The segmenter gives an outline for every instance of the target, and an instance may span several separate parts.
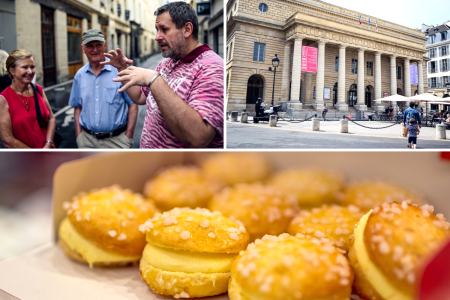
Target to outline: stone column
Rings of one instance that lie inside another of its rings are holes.
[[[409,58],[405,58],[404,61],[404,83],[405,93],[405,97],[411,97],[411,89],[410,70],[410,60]]]
[[[57,77],[57,83],[60,83],[69,80],[68,54],[67,35],[67,13],[63,11],[56,9],[54,15],[54,21],[55,49]]]
[[[364,75],[365,77],[364,70],[365,70],[364,65],[365,60],[364,59],[364,53],[365,49],[361,48],[359,49],[358,50],[358,68],[357,73],[358,71],[357,78],[357,103],[354,107],[359,110],[365,111],[367,110],[367,106],[365,103],[365,92]]]
[[[291,43],[286,41],[284,50],[283,69],[282,74],[281,95],[281,101],[288,101],[289,99],[289,84],[290,82],[289,77],[289,73],[291,64],[290,61],[291,47]]]
[[[424,93],[424,89],[423,74],[423,60],[419,60],[418,65],[418,93],[419,95]]]
[[[375,88],[375,100],[379,100],[382,96],[381,85],[381,53],[376,51],[375,56],[375,76],[374,80],[375,85],[374,90]],[[375,110],[384,110],[384,107],[381,102],[377,101],[372,107]]]
[[[380,52],[376,52],[375,55],[375,99],[379,99],[382,97],[381,84],[381,54]]]
[[[345,74],[346,52],[346,46],[344,45],[340,45],[339,48],[339,56],[338,77],[338,87],[337,102],[335,105],[338,111],[348,112],[348,106],[345,102],[345,93],[346,87],[345,78]]]
[[[318,60],[317,67],[316,88],[316,97],[315,101],[313,105],[316,110],[318,109],[322,109],[323,107],[324,80],[325,66],[325,47],[326,41],[320,40],[318,42]]]
[[[303,103],[312,103],[314,102],[313,95],[313,89],[314,89],[312,81],[313,73],[309,72],[306,72],[305,75],[305,79],[303,87],[305,97]]]
[[[397,57],[392,55],[391,57],[390,55],[390,94],[393,95],[397,95],[397,85],[396,66],[396,59]]]
[[[300,98],[301,75],[302,52],[302,38],[296,38],[294,44],[294,51],[292,71],[291,88],[291,106],[295,104],[295,109],[301,109],[302,105],[299,100]]]

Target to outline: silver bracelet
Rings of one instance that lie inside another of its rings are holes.
[[[161,75],[158,71],[157,73],[151,80],[148,85],[148,88],[150,88],[151,84],[155,81],[157,77]]]
[[[52,146],[53,148],[54,145],[52,141],[48,140],[47,139],[46,143],[50,143]]]

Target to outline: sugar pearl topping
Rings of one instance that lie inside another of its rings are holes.
[[[326,241],[322,241],[314,237],[308,239],[303,235],[299,234],[295,237],[285,234],[277,236],[265,235],[262,239],[258,239],[253,243],[249,244],[246,251],[241,251],[235,265],[237,272],[244,278],[251,278],[250,284],[254,284],[262,294],[267,294],[271,292],[274,284],[281,284],[287,288],[293,284],[292,280],[302,280],[299,278],[292,278],[286,273],[291,273],[298,265],[308,266],[325,270],[323,276],[326,281],[332,281],[344,286],[350,286],[351,271],[348,260],[341,254],[336,251],[336,248]],[[276,275],[268,275],[274,273],[266,268],[273,268],[277,270]],[[296,250],[295,254],[285,251],[292,247]],[[270,259],[269,267],[265,264],[266,259]],[[280,254],[275,255],[272,251],[275,251]],[[297,274],[302,274],[302,272],[293,272]],[[316,244],[312,247],[310,243]],[[277,250],[270,250],[273,248]]]

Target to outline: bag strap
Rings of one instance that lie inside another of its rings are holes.
[[[38,92],[35,84],[31,83],[32,89],[33,87],[33,91],[35,102],[36,112],[38,123],[41,128],[43,128],[47,126],[47,122],[44,121],[40,108],[40,107],[37,94]]]

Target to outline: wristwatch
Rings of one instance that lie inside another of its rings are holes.
[[[54,145],[52,141],[51,140],[47,140],[46,143],[50,143],[52,146],[53,148],[54,146]]]

